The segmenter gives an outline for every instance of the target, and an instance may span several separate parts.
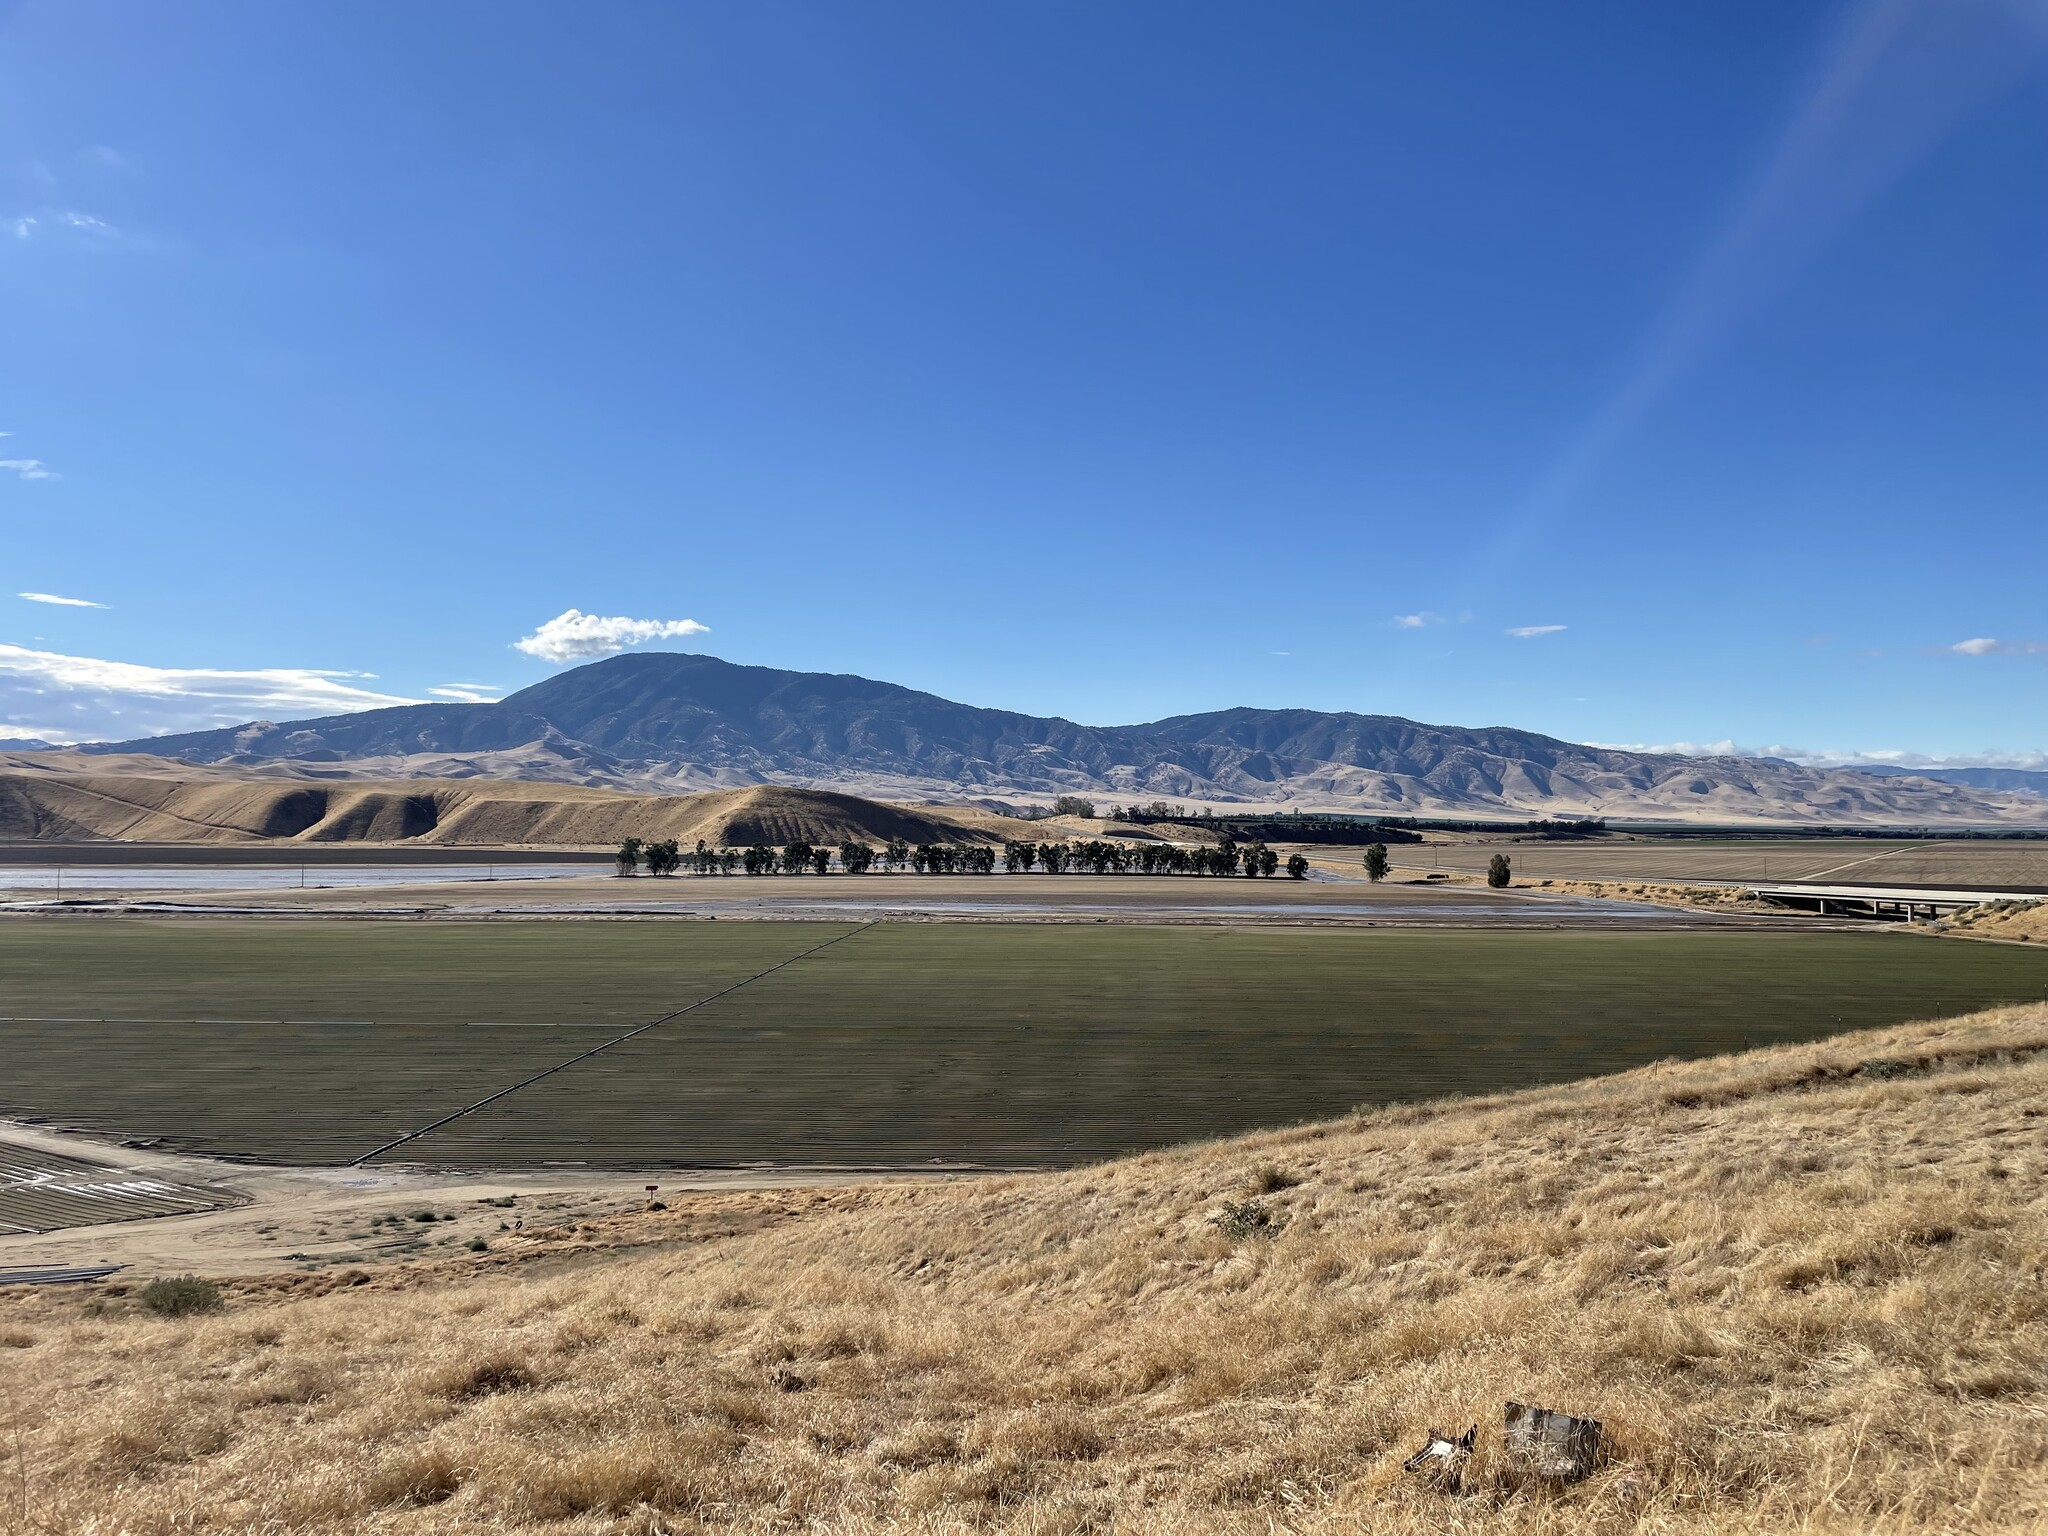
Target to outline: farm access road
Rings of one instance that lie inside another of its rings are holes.
[[[961,1177],[953,1173],[758,1169],[679,1172],[672,1168],[648,1172],[533,1171],[479,1174],[380,1167],[281,1167],[122,1147],[92,1138],[0,1120],[0,1150],[16,1155],[93,1160],[120,1170],[176,1183],[225,1186],[246,1200],[229,1208],[32,1233],[0,1234],[0,1266],[76,1267],[118,1265],[140,1279],[183,1272],[217,1276],[313,1271],[468,1255],[470,1242],[481,1237],[499,1257],[540,1256],[577,1228],[678,1195],[831,1189],[905,1180]],[[436,1214],[434,1223],[414,1219],[425,1210]]]

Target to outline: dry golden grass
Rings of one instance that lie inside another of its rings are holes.
[[[0,1505],[23,1528],[80,1532],[796,1531],[1213,1532],[2039,1532],[2048,1515],[2048,1009],[2039,1006],[1641,1072],[1523,1094],[1389,1111],[1037,1178],[815,1194],[705,1197],[767,1224],[713,1238],[690,1207],[611,1219],[571,1258],[557,1248],[376,1272],[356,1284],[232,1285],[224,1312],[177,1322],[47,1294],[5,1297]],[[1509,1396],[1604,1418],[1615,1450],[1605,1470],[1563,1492],[1517,1488],[1497,1459],[1500,1405]],[[1398,1471],[1426,1428],[1483,1429],[1463,1498],[1428,1493]],[[1269,1218],[1233,1241],[1214,1218],[1249,1199]]]
[[[0,772],[0,839],[92,842],[108,839],[157,843],[414,843],[423,845],[607,847],[628,836],[678,839],[687,849],[701,839],[716,847],[803,841],[830,847],[850,839],[960,842],[1027,834],[1031,826],[971,808],[958,817],[939,807],[889,804],[841,793],[773,784],[668,796],[582,786],[482,778],[321,781],[231,774],[164,761],[163,772],[149,774]]]
[[[1699,885],[1647,880],[1539,879],[1515,878],[1509,889],[1597,899],[1641,902],[1674,907],[1748,913],[1786,915],[1787,909],[1759,900],[1753,892],[1736,886]],[[1432,883],[1463,888],[1485,888],[1484,875],[1456,870],[1432,872]],[[1346,857],[1313,857],[1310,864],[1348,879],[1358,879],[1355,862]],[[1415,869],[1402,870],[1399,877],[1413,880]]]
[[[2048,900],[2030,902],[2008,901],[1991,902],[1961,911],[1949,923],[1936,925],[1955,936],[1998,939],[2021,942],[2048,942]]]
[[[1614,900],[1637,901],[1688,908],[1783,914],[1785,909],[1757,899],[1752,892],[1737,887],[1692,885],[1649,881],[1558,880],[1514,881],[1514,888]]]

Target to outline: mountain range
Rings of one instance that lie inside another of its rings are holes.
[[[1691,758],[1586,746],[1516,729],[1431,726],[1396,716],[1244,707],[1115,727],[971,706],[866,677],[738,665],[707,655],[658,652],[621,655],[568,670],[493,703],[425,704],[88,746],[84,753],[144,753],[202,764],[290,766],[304,777],[463,778],[480,776],[668,792],[776,782],[895,799],[1063,795],[1406,814],[1600,815],[1623,818],[1852,824],[2048,822],[2048,801],[2002,790],[1749,758]]]
[[[1976,788],[2039,796],[2048,796],[2048,770],[1982,767],[1940,768],[1912,768],[1889,765],[1869,765],[1859,771],[1882,777],[1919,777]]]

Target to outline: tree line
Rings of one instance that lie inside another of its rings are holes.
[[[1306,879],[1309,861],[1298,852],[1284,860],[1261,840],[1240,844],[1229,838],[1214,846],[1184,848],[1166,844],[1132,844],[1101,840],[1074,842],[1009,842],[1000,851],[986,845],[916,844],[894,838],[878,848],[853,839],[836,848],[839,870],[860,875],[875,869],[931,874],[993,874],[999,867],[1004,873],[1180,875],[1269,878],[1282,868],[1291,879]],[[674,876],[686,869],[699,875],[831,874],[835,849],[796,840],[778,848],[760,843],[746,848],[714,848],[701,839],[693,850],[683,850],[677,840],[650,841],[628,836],[615,851],[616,872],[623,877],[645,871],[656,877]]]

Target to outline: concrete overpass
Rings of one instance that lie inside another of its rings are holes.
[[[2038,902],[2048,900],[2048,887],[1994,889],[1866,884],[1827,884],[1794,882],[1771,885],[1745,886],[1763,900],[1829,915],[1908,919],[1939,916],[1984,903],[1998,901]]]

